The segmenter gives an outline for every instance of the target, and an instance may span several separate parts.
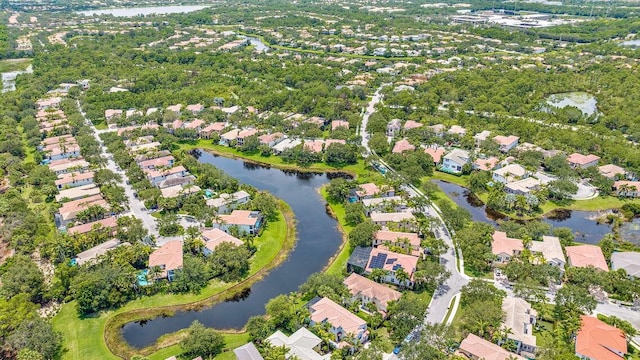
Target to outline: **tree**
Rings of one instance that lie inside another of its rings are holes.
[[[566,284],[558,290],[556,297],[555,314],[557,320],[564,320],[573,315],[578,315],[584,313],[591,313],[595,308],[597,304],[596,300],[590,294],[587,289],[571,284]]]
[[[570,246],[573,242],[575,237],[572,229],[568,227],[559,227],[553,229],[554,236],[558,237],[563,247],[564,246]]]
[[[19,294],[9,299],[5,299],[4,297],[0,297],[0,338],[5,338],[22,324],[28,321],[36,319],[38,316],[36,312],[38,306],[29,301],[29,294]]]
[[[237,246],[228,242],[224,242],[217,246],[215,251],[207,260],[211,267],[214,276],[217,277],[226,282],[237,281],[245,277],[249,270],[250,266],[249,260],[250,254],[246,246]]]
[[[116,237],[123,242],[135,243],[136,242],[141,241],[148,235],[148,231],[144,226],[142,220],[132,216],[126,216],[117,218],[117,230]]]
[[[251,203],[252,209],[260,211],[263,216],[269,221],[273,221],[277,220],[278,214],[278,204],[276,198],[270,194],[266,192],[258,192],[254,197]]]
[[[35,319],[25,321],[19,325],[15,331],[8,337],[7,342],[11,347],[17,350],[28,349],[35,351],[41,355],[43,359],[54,359],[60,350],[62,337],[58,332],[54,331],[50,323],[40,317]]]
[[[20,293],[28,294],[30,301],[37,303],[42,301],[44,290],[44,275],[33,260],[25,256],[19,255],[10,259],[10,262],[2,275],[0,293],[8,299]]]
[[[336,143],[332,143],[325,148],[325,162],[332,165],[337,166],[342,166],[350,164],[356,164],[358,157],[357,146],[346,144]]]
[[[612,254],[615,249],[615,245],[613,239],[613,234],[606,234],[599,243],[599,247],[600,247],[605,258],[608,264],[609,262],[610,264]]]
[[[160,235],[165,236],[174,236],[180,234],[183,229],[179,224],[178,220],[178,216],[174,213],[165,213],[158,221],[158,231]]]
[[[206,359],[211,359],[221,352],[225,344],[223,336],[214,330],[206,327],[196,320],[191,325],[187,330],[188,332],[187,336],[179,343],[184,355],[191,357],[201,356]]]
[[[423,323],[428,304],[418,299],[416,295],[409,293],[405,293],[398,301],[390,304],[388,308],[389,317],[388,322],[389,329],[391,330],[391,340],[395,343],[399,343],[418,325]]]
[[[380,156],[383,156],[389,153],[390,149],[389,143],[387,138],[384,133],[374,133],[371,137],[368,143],[369,146],[373,152]]]
[[[372,246],[372,243],[375,232],[381,228],[370,220],[366,220],[355,227],[349,234],[349,242],[352,247],[362,246],[363,247]]]
[[[328,200],[333,203],[342,203],[347,199],[351,192],[352,186],[352,182],[346,179],[341,177],[336,178],[332,179],[326,188]]]
[[[257,135],[253,135],[245,138],[242,145],[240,145],[240,151],[244,152],[245,153],[252,154],[257,153],[261,144],[259,139]]]
[[[275,327],[273,327],[271,322],[267,320],[264,316],[253,316],[249,318],[246,327],[246,329],[249,335],[249,340],[255,343],[260,344],[275,331]]]
[[[188,292],[197,293],[206,286],[208,281],[210,278],[210,270],[206,265],[205,261],[198,257],[189,255],[185,255],[184,257],[182,269],[176,271],[174,280],[171,283],[171,289],[176,292],[186,293]]]
[[[336,275],[320,272],[310,275],[306,282],[299,286],[298,292],[302,295],[303,299],[308,300],[318,296],[327,296],[327,290],[328,289],[336,296],[328,296],[333,300],[337,302],[341,302],[342,298],[347,296],[348,292],[346,287],[342,281],[342,277]]]
[[[399,267],[395,272],[395,277],[398,282],[400,286],[400,288],[402,288],[408,285],[407,283],[410,278],[410,274],[405,270],[401,267]]]
[[[361,223],[364,219],[364,209],[362,203],[356,202],[352,203],[350,202],[345,205],[345,220],[348,225],[356,225]]]
[[[296,298],[292,297],[292,295],[280,295],[268,301],[265,307],[267,313],[274,328],[282,328],[292,332],[298,329],[302,324],[306,316],[308,316],[308,310],[305,308],[300,308],[296,306]]]
[[[571,196],[576,194],[578,190],[578,187],[572,180],[559,179],[550,182],[547,186],[547,190],[549,191],[549,197],[558,201],[566,200],[571,198]]]

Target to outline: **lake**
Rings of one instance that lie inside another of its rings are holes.
[[[128,17],[152,15],[160,15],[176,13],[187,13],[204,9],[209,6],[163,6],[161,7],[142,7],[120,8],[93,10],[78,11],[75,13],[86,16],[91,16],[110,15],[118,17]]]
[[[1,74],[2,82],[2,93],[4,93],[16,90],[16,80],[18,76],[22,74],[33,73],[33,68],[30,64],[25,70],[21,70],[8,72]]]
[[[599,213],[596,212],[561,210],[557,210],[541,219],[541,220],[555,227],[567,227],[572,229],[574,233],[576,242],[591,244],[597,244],[607,234],[612,232],[611,227],[607,224],[599,224],[595,219]],[[439,180],[434,181],[457,205],[466,209],[472,214],[472,221],[486,222],[498,227],[498,221],[507,218],[503,215],[486,208],[485,204],[467,189],[459,185]]]
[[[635,47],[640,47],[640,40],[627,40],[629,41],[625,41],[619,44],[622,46]]]
[[[546,102],[547,104],[557,108],[563,108],[569,106],[577,107],[584,115],[590,116],[597,113],[597,101],[595,97],[585,92],[569,92],[565,93],[554,94],[548,97]]]
[[[188,327],[195,319],[207,326],[220,329],[238,329],[243,327],[251,316],[264,314],[264,307],[267,302],[278,295],[295,291],[312,273],[321,271],[338,249],[342,241],[342,236],[337,227],[337,221],[327,213],[324,200],[318,191],[321,186],[328,183],[332,177],[342,175],[307,173],[285,171],[244,162],[241,160],[218,157],[205,152],[194,153],[200,161],[214,165],[239,181],[269,192],[288,203],[295,214],[298,239],[295,247],[283,264],[273,270],[262,280],[256,283],[240,298],[220,303],[204,310],[177,312],[175,316],[158,318],[142,322],[133,322],[125,325],[122,330],[124,338],[131,345],[139,348],[153,344],[162,335]]]
[[[250,43],[251,46],[254,46],[255,50],[261,52],[266,52],[270,49],[269,46],[265,45],[260,39],[253,37],[241,36],[241,38],[248,39]]]

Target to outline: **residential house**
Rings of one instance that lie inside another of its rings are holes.
[[[372,211],[388,211],[399,212],[407,209],[407,205],[403,202],[401,196],[391,196],[393,197],[373,198],[368,198],[361,201],[363,205],[365,213],[365,216],[369,217]]]
[[[436,136],[442,137],[444,133],[445,127],[446,129],[445,125],[441,124],[436,124],[428,127],[434,132]]]
[[[81,212],[87,209],[92,206],[99,206],[106,210],[109,208],[106,201],[101,194],[95,195],[71,201],[65,203],[58,209],[58,213],[56,215],[56,223],[60,226],[65,226],[76,219],[76,216]]]
[[[581,315],[581,327],[576,336],[575,343],[575,350],[576,354],[580,359],[589,360],[623,360],[628,351],[627,346],[627,340],[623,331],[604,322],[596,318],[584,315]]]
[[[631,197],[636,198],[640,196],[640,181],[634,181],[620,180],[614,182],[613,188],[617,196],[626,197]]]
[[[446,132],[453,135],[456,135],[462,137],[466,134],[467,130],[464,128],[458,125],[452,125],[450,129]]]
[[[404,131],[407,131],[413,129],[419,128],[423,126],[423,124],[415,121],[413,120],[407,120],[404,125],[403,127]]]
[[[151,107],[146,110],[145,115],[148,116],[159,111],[159,109],[155,107]]]
[[[504,184],[510,183],[521,179],[527,177],[527,172],[525,168],[518,164],[510,164],[494,171],[493,170],[492,177],[493,181],[498,182]]]
[[[47,165],[51,171],[58,175],[64,174],[76,171],[82,172],[88,169],[90,165],[87,161],[82,158],[67,158],[51,161]]]
[[[91,196],[97,195],[101,193],[100,188],[93,184],[89,184],[87,185],[79,186],[66,189],[60,191],[55,197],[57,202],[71,201]]]
[[[396,229],[400,229],[411,230],[415,229],[416,225],[416,220],[414,216],[411,212],[395,212],[391,213],[375,212],[371,212],[370,217],[373,223],[382,226],[391,226]]]
[[[349,122],[344,120],[333,120],[331,123],[331,130],[334,131],[339,128],[342,128],[349,129]]]
[[[473,137],[475,140],[476,147],[478,147],[486,140],[487,140],[491,133],[491,132],[487,130],[483,130],[483,131],[474,135]]]
[[[220,136],[220,144],[229,146],[232,142],[237,140],[238,134],[239,134],[241,130],[237,129],[233,129],[225,133]]]
[[[598,167],[599,172],[604,176],[610,179],[614,180],[619,178],[623,178],[626,174],[626,170],[623,168],[619,166],[612,164],[609,164]]]
[[[277,331],[266,339],[266,341],[275,347],[284,347],[288,349],[288,351],[283,360],[293,357],[300,360],[329,360],[331,354],[321,355],[316,351],[322,342],[320,338],[307,329],[302,327],[290,336],[287,336],[280,331]]]
[[[493,139],[499,146],[500,151],[505,153],[516,147],[518,145],[519,137],[513,135],[507,136],[498,135],[493,138]]]
[[[199,103],[197,104],[191,104],[186,106],[186,110],[190,112],[194,115],[196,115],[202,112],[205,108],[205,106]]]
[[[414,281],[413,276],[417,268],[418,257],[410,255],[402,254],[389,251],[378,248],[372,248],[369,255],[369,260],[364,271],[365,274],[369,274],[375,269],[381,269],[386,270],[386,274],[382,279],[383,281],[397,285],[402,285],[411,289],[414,285]],[[401,281],[396,277],[398,269],[403,269],[408,276],[408,279]]]
[[[161,191],[161,196],[166,199],[178,197],[182,197],[199,192],[202,189],[198,186],[191,183],[195,180],[192,176],[184,176],[186,177],[169,178],[165,180],[160,182],[158,185]],[[168,183],[173,183],[174,179],[180,182],[175,185],[171,185]]]
[[[243,246],[245,242],[217,228],[209,228],[207,229],[201,229],[201,236],[205,244],[203,251],[206,256],[212,254],[218,246],[225,242],[230,243],[236,246]]]
[[[359,184],[358,187],[354,192],[355,197],[356,196],[357,200],[369,199],[375,196],[382,197],[388,197],[395,196],[395,190],[387,186],[378,187],[376,184],[372,183]]]
[[[387,250],[392,246],[401,248],[407,251],[414,256],[420,256],[424,253],[421,247],[421,241],[417,233],[403,232],[398,232],[386,230],[379,230],[374,234],[373,245],[375,247],[379,247]]]
[[[314,140],[305,140],[303,146],[305,150],[315,153],[319,153],[322,152],[324,144],[325,144],[324,140],[318,139]]]
[[[327,120],[321,117],[315,116],[304,120],[305,123],[309,123],[317,125],[319,127],[320,127],[324,126],[327,122]]]
[[[474,360],[525,360],[525,358],[511,353],[497,345],[486,340],[476,335],[470,333],[460,344],[459,351],[468,358]]]
[[[388,308],[389,302],[399,300],[402,294],[399,292],[384,285],[371,280],[355,273],[351,273],[343,282],[352,296],[351,301],[358,301],[362,304],[362,308],[366,309],[365,305],[369,303],[373,303],[379,311],[386,315]]]
[[[461,173],[464,165],[470,163],[470,155],[468,151],[460,149],[454,149],[454,150],[445,155],[443,159],[442,168],[441,166],[442,171],[452,173]]]
[[[640,278],[640,252],[613,252],[611,256],[611,262],[613,271],[614,270],[624,269],[629,277],[636,278]]]
[[[217,133],[215,134],[220,134],[220,132],[224,130],[227,126],[228,125],[224,122],[215,122],[204,127],[200,132],[200,136],[206,139],[207,139],[211,138],[212,134]]]
[[[105,118],[107,121],[115,118],[119,118],[122,117],[123,113],[123,110],[115,109],[109,109],[105,110]]]
[[[107,218],[83,224],[68,228],[67,231],[68,234],[73,235],[85,234],[89,232],[98,231],[104,231],[108,232],[110,236],[114,236],[116,232],[117,226],[117,222],[115,217],[107,217]]]
[[[262,145],[265,145],[271,148],[277,144],[281,141],[285,139],[285,135],[283,133],[279,132],[269,134],[265,134],[258,136],[258,139]]]
[[[146,175],[148,180],[155,186],[158,186],[159,183],[164,180],[171,176],[175,175],[180,177],[184,177],[188,174],[187,170],[181,165],[168,169],[152,169],[148,168],[142,170]]]
[[[508,334],[507,339],[513,341],[516,348],[515,352],[519,354],[524,353],[534,355],[537,347],[536,342],[536,338],[533,332],[533,326],[536,322],[537,316],[537,311],[531,308],[531,305],[523,299],[512,297],[506,297],[502,303],[502,310],[505,316],[502,326],[507,329],[511,329],[511,333]]]
[[[604,271],[609,271],[608,266],[600,246],[590,245],[579,245],[577,246],[569,246],[565,247],[566,254],[568,259],[568,265],[575,267],[587,267],[591,266]]]
[[[80,156],[80,146],[76,143],[72,143],[68,144],[56,144],[48,146],[44,148],[44,159],[52,161],[59,160],[69,158],[76,158]]]
[[[146,143],[135,145],[130,147],[129,152],[134,155],[140,153],[152,151],[156,150],[161,146],[160,142],[155,141],[153,142]]]
[[[505,190],[506,192],[518,195],[525,195],[538,190],[544,185],[545,185],[554,180],[554,179],[540,172],[537,172],[531,176],[527,178],[511,182],[505,185]]]
[[[181,114],[182,104],[177,104],[175,105],[171,105],[166,108],[166,110],[173,112],[177,114]]]
[[[534,254],[540,254],[544,259],[546,263],[557,267],[563,272],[566,262],[566,261],[559,238],[552,236],[546,236],[546,235],[542,237],[543,241],[532,241],[529,250]]]
[[[391,153],[400,154],[406,151],[413,151],[415,150],[415,146],[411,144],[408,140],[408,139],[404,138],[404,139],[397,141],[394,146]]]
[[[264,360],[260,353],[253,343],[251,342],[244,345],[233,350],[237,360]]]
[[[59,108],[60,105],[62,100],[60,97],[53,97],[51,98],[45,99],[41,99],[36,102],[36,106],[37,105],[39,110],[46,110],[52,108]]]
[[[230,194],[222,193],[218,198],[210,199],[206,200],[206,205],[216,210],[217,214],[226,213],[237,208],[238,205],[245,204],[249,202],[250,198],[250,194],[243,190]]]
[[[591,154],[587,155],[583,155],[578,153],[573,153],[566,158],[571,167],[575,169],[580,168],[585,169],[597,165],[601,157]]]
[[[151,169],[158,170],[164,168],[173,167],[175,160],[174,156],[168,155],[169,156],[164,156],[156,158],[144,160],[137,163],[141,169]]]
[[[184,124],[184,129],[193,130],[194,130],[199,134],[205,124],[204,120],[199,119],[195,119],[192,121]]]
[[[149,256],[149,268],[159,267],[161,271],[158,275],[158,279],[166,278],[170,281],[173,281],[177,270],[181,269],[183,265],[183,253],[182,242],[179,240],[172,240],[167,242],[162,246],[154,251]]]
[[[485,171],[490,171],[497,167],[500,163],[499,159],[495,157],[488,157],[490,158],[482,159],[476,159],[473,164],[473,168],[476,170]]]
[[[445,152],[445,148],[434,146],[436,147],[428,147],[424,149],[424,152],[432,157],[433,160],[435,165],[441,164],[440,163]]]
[[[217,220],[214,220],[213,226],[229,233],[231,227],[237,227],[240,233],[245,233],[255,235],[258,233],[262,224],[262,214],[258,211],[238,210],[234,210],[228,215],[219,215]]]
[[[368,265],[372,247],[365,247],[357,246],[352,252],[347,262],[347,272],[355,272],[361,274],[363,274]]]
[[[272,149],[275,154],[279,154],[288,149],[294,148],[302,144],[302,140],[298,139],[285,139],[280,142],[274,146],[273,145]]]
[[[363,343],[368,339],[367,325],[365,321],[334,302],[328,298],[326,297],[314,302],[309,305],[309,310],[311,314],[311,325],[326,323],[330,325],[329,331],[335,335],[335,340],[338,344],[350,335],[354,336],[358,340]]]
[[[236,136],[237,144],[238,146],[243,145],[246,138],[256,135],[258,131],[255,129],[244,129],[238,133],[237,138]]]
[[[185,123],[180,119],[175,119],[169,126],[169,130],[171,133],[175,132],[175,130],[181,129],[183,128]]]
[[[186,186],[194,183],[196,179],[193,175],[189,174],[182,175],[178,173],[166,177],[166,179],[159,181],[156,185],[161,191],[164,189],[180,185],[188,193],[200,191],[200,188],[194,185],[187,188]],[[176,193],[176,195],[167,195],[174,197],[180,195]]]
[[[400,130],[402,125],[401,124],[401,120],[399,119],[393,119],[387,124],[386,131],[386,135],[392,137],[394,137]]]
[[[492,244],[491,242],[492,254],[496,257],[495,264],[504,264],[509,262],[511,258],[519,254],[524,250],[524,246],[522,240],[513,238],[509,238],[505,232],[499,231],[495,231],[492,237]]]
[[[112,250],[122,245],[118,239],[110,239],[76,255],[74,258],[77,265],[81,265],[92,262],[94,260]]]
[[[134,116],[141,116],[143,115],[141,111],[139,110],[134,109],[133,109],[126,110],[125,115],[125,116],[127,119]]]
[[[71,188],[86,185],[93,184],[95,172],[83,172],[85,173],[77,172],[72,172],[59,175],[57,180],[55,180],[55,184],[58,190],[65,188]]]

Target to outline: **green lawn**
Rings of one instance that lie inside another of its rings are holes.
[[[63,341],[64,354],[61,359],[119,359],[107,347],[105,338],[110,338],[115,341],[120,340],[119,327],[115,330],[117,334],[105,333],[108,319],[114,321],[116,315],[121,316],[128,320],[134,320],[138,313],[127,319],[127,313],[133,310],[148,309],[153,312],[154,308],[190,304],[202,301],[224,292],[237,284],[229,284],[214,280],[198,294],[160,294],[133,300],[117,310],[101,312],[99,316],[82,319],[78,317],[74,301],[64,304],[59,312],[53,319],[53,327],[64,334]],[[271,261],[280,260],[278,256],[283,245],[287,242],[287,246],[293,247],[293,241],[287,237],[295,236],[294,228],[291,235],[287,233],[287,223],[283,215],[280,215],[280,220],[270,223],[263,233],[254,243],[259,248],[252,260],[250,275],[254,275],[267,266],[276,265]],[[172,345],[176,342],[168,337],[163,342]],[[291,212],[286,204],[286,211]]]
[[[222,333],[225,340],[225,347],[222,353],[218,355],[213,359],[218,360],[235,360],[236,358],[232,350],[243,345],[249,341],[249,337],[248,333]],[[151,360],[164,360],[169,357],[174,356],[178,357],[182,353],[179,345],[172,345],[156,352],[147,357]]]
[[[333,204],[328,202],[329,207],[339,224],[339,229],[343,236],[343,245],[338,253],[330,262],[325,270],[328,274],[342,275],[344,270],[345,270],[347,261],[353,249],[348,242],[347,237],[353,228],[354,227],[345,223],[345,208],[343,204]],[[319,191],[325,200],[327,199],[326,187],[324,187]]]
[[[468,176],[458,176],[451,174],[439,171],[434,171],[433,176],[425,178],[428,179],[436,179],[456,184],[462,186],[466,187],[467,186],[467,182]]]
[[[21,70],[25,70],[31,63],[33,59],[26,58],[24,59],[12,59],[4,60],[0,61],[0,73]]]

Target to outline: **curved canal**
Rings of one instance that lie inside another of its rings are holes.
[[[250,316],[264,314],[264,306],[271,298],[294,291],[313,273],[320,271],[337,251],[343,238],[337,227],[337,222],[326,211],[325,202],[318,192],[318,188],[329,182],[332,174],[302,173],[271,168],[213,155],[205,152],[199,152],[195,154],[200,161],[214,165],[239,181],[269,192],[288,203],[295,214],[298,240],[287,260],[254,285],[240,298],[220,303],[204,310],[178,312],[174,316],[157,318],[152,320],[129,323],[123,327],[123,337],[131,345],[138,348],[153,344],[160,336],[188,327],[195,319],[207,326],[220,329],[239,329],[245,325]]]

